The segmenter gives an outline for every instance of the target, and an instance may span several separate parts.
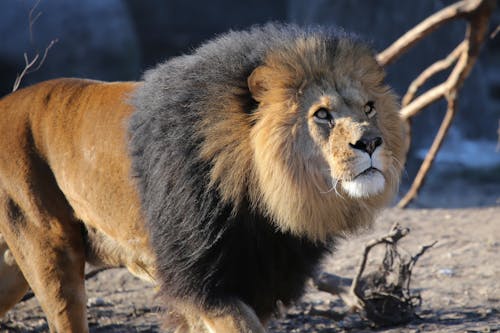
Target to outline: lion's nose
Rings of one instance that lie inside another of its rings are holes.
[[[366,152],[371,156],[378,146],[380,146],[383,142],[382,138],[380,137],[376,137],[374,138],[362,138],[355,143],[356,144],[349,143],[349,145],[353,148],[361,150]]]

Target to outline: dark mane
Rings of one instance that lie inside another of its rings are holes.
[[[306,278],[312,273],[327,247],[296,236],[278,231],[265,214],[256,210],[245,190],[250,171],[246,169],[251,156],[238,157],[234,168],[229,161],[239,151],[241,142],[232,139],[238,130],[241,140],[249,140],[245,136],[251,126],[233,129],[234,133],[225,134],[215,130],[230,120],[229,112],[235,117],[253,114],[256,108],[247,86],[247,78],[256,67],[263,63],[268,51],[279,49],[300,37],[313,36],[335,44],[339,38],[350,39],[355,37],[335,30],[301,29],[295,26],[271,24],[241,32],[230,32],[203,45],[190,54],[172,59],[145,73],[143,84],[131,101],[136,109],[129,123],[130,147],[134,172],[157,261],[157,272],[163,295],[170,301],[188,298],[207,308],[216,308],[226,300],[237,297],[253,307],[259,317],[268,316],[274,309],[278,299],[288,304],[301,295]],[[212,186],[211,173],[218,162],[217,157],[222,154],[229,156],[220,166],[225,173],[238,172],[238,200],[222,197],[216,186]]]

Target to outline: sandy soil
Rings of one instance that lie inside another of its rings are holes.
[[[423,245],[438,240],[437,244],[422,257],[414,270],[412,288],[414,292],[420,292],[423,302],[418,311],[420,318],[403,327],[380,329],[376,331],[409,333],[420,332],[500,332],[500,267],[498,258],[500,251],[500,206],[496,205],[490,207],[462,209],[388,209],[380,217],[373,228],[342,242],[335,253],[325,261],[324,270],[344,277],[353,277],[365,242],[373,238],[385,234],[395,221],[411,229],[411,233],[400,244],[413,254]],[[112,269],[100,273],[87,281],[88,301],[90,332],[159,332],[160,314],[152,287],[132,276],[123,269]],[[326,293],[320,292],[311,287],[301,302],[287,311],[286,315],[270,322],[269,332],[373,332],[368,323],[353,314],[341,321],[336,321],[311,314],[311,309],[333,311],[340,309],[342,304],[338,298]],[[48,332],[43,314],[34,297],[20,303],[0,321],[0,332]]]

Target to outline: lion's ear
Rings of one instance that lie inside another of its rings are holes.
[[[259,102],[261,101],[265,93],[269,88],[268,85],[270,79],[271,69],[268,67],[263,65],[254,69],[248,78],[247,81],[250,92],[255,100]]]

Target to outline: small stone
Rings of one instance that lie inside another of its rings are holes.
[[[111,305],[110,303],[106,302],[103,298],[97,297],[93,297],[88,299],[87,304],[88,307],[95,307]]]
[[[455,275],[455,271],[453,269],[449,268],[443,268],[438,270],[438,274],[443,276],[452,277]]]

